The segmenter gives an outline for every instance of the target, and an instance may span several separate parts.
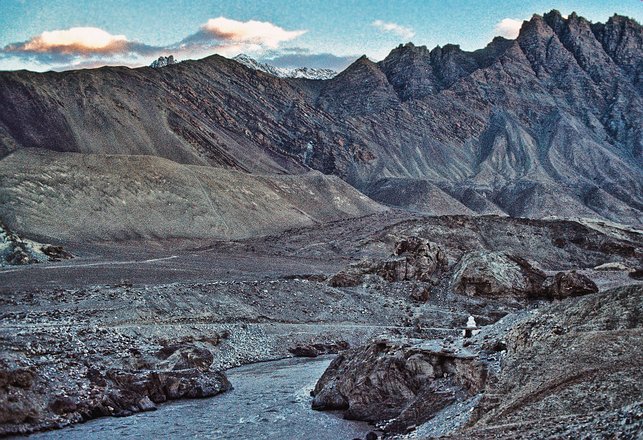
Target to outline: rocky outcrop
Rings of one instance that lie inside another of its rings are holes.
[[[549,277],[542,271],[536,268],[523,258],[501,252],[483,252],[470,253],[463,256],[455,268],[451,280],[450,287],[454,292],[465,295],[491,298],[506,297],[520,300],[531,299],[554,299],[559,300],[570,297],[584,295],[598,292],[598,288],[594,282],[584,274],[575,271],[561,272]]]
[[[103,346],[99,351],[78,342],[79,335],[85,337],[93,332],[80,330],[75,336],[59,331],[58,341],[38,341],[28,344],[25,350],[29,355],[14,351],[3,353],[0,357],[0,436],[54,428],[105,416],[126,416],[137,412],[153,410],[161,403],[174,399],[210,397],[233,388],[224,373],[210,368],[213,361],[212,344],[218,344],[218,338],[191,342],[178,340],[164,345],[156,352],[149,352],[148,341],[135,341],[118,337],[115,332],[97,331],[98,335],[106,341],[93,340],[88,345],[92,347]],[[114,349],[127,351],[114,357]],[[47,360],[38,360],[40,356],[48,356]]]
[[[166,57],[165,56],[161,56],[150,64],[150,67],[155,69],[164,67],[176,64],[176,62],[173,55],[170,55]]]
[[[448,266],[448,261],[445,253],[437,244],[416,236],[402,237],[396,242],[393,255],[398,258],[388,262],[383,262],[377,273],[388,281],[402,281],[407,280],[430,281],[438,274],[446,270]]]
[[[435,281],[438,276],[445,272],[448,267],[448,260],[445,253],[437,244],[416,236],[400,237],[395,243],[392,256],[386,259],[373,261],[366,259],[354,264],[332,276],[328,281],[329,285],[336,287],[349,287],[361,284],[367,275],[376,275],[388,282],[411,281],[429,282]]]
[[[454,273],[451,282],[451,288],[454,292],[471,296],[494,297],[510,297],[523,298],[539,296],[542,290],[542,285],[546,278],[545,273],[535,268],[525,259],[502,252],[473,252],[463,256],[454,269]]]
[[[157,355],[163,361],[158,364],[159,368],[166,370],[181,370],[194,368],[203,371],[207,371],[212,363],[214,359],[212,352],[205,347],[191,344],[174,344],[163,347]]]
[[[98,374],[92,378],[92,382],[105,389],[104,394],[99,403],[95,407],[88,403],[75,411],[88,411],[85,417],[95,414],[122,416],[141,411],[155,409],[154,405],[165,401],[186,398],[197,398],[210,397],[233,388],[224,374],[220,372],[212,372],[194,368],[168,371],[160,370],[137,372],[114,370],[109,371],[104,375]]]
[[[384,430],[391,432],[402,432],[411,426],[419,425],[429,419],[436,413],[457,400],[461,400],[478,392],[483,388],[487,375],[486,367],[472,354],[459,354],[449,350],[433,350],[395,344],[387,341],[378,341],[371,344],[339,355],[331,364],[314,388],[312,407],[318,410],[343,410],[345,418],[377,422],[386,420]]]
[[[569,297],[585,295],[595,293],[599,290],[595,283],[585,275],[574,271],[568,272],[559,272],[553,277],[547,279],[543,285],[543,295],[547,295],[552,299],[556,299],[561,300]]]
[[[60,261],[58,260],[73,258],[73,255],[62,247],[48,244],[43,244],[30,240],[24,239],[19,236],[0,221],[0,266],[7,264],[10,265],[18,265],[38,263],[46,261]]]

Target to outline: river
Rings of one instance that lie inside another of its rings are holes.
[[[236,439],[277,439],[281,440],[298,439],[337,440],[363,438],[371,428],[365,423],[348,421],[333,413],[310,410],[310,390],[332,360],[328,356],[314,359],[296,358],[252,364],[228,370],[227,375],[234,387],[232,391],[207,399],[185,400],[161,405],[158,410],[120,418],[107,417],[94,420],[59,430],[40,433],[28,437],[40,439],[90,440],[97,439],[133,439],[180,438],[229,440]]]

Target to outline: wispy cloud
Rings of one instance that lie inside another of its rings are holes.
[[[200,57],[216,53],[228,56],[242,52],[257,53],[278,49],[283,42],[292,41],[307,32],[306,30],[287,30],[272,23],[252,20],[243,22],[223,17],[207,20],[197,31],[178,42],[165,46],[153,46],[130,40],[124,35],[115,35],[96,27],[78,27],[44,32],[23,42],[12,43],[0,49],[0,66],[11,64],[6,58],[12,58],[16,64],[40,64],[44,67],[56,70],[76,67],[121,64],[130,66],[144,64],[152,58],[163,54],[172,53],[179,58]]]
[[[392,33],[404,39],[410,39],[415,35],[415,31],[409,27],[403,26],[393,22],[387,22],[380,20],[376,20],[371,23],[371,25],[383,32]]]
[[[505,18],[497,23],[494,28],[494,32],[498,35],[507,38],[511,39],[515,39],[519,34],[523,21],[522,19]]]

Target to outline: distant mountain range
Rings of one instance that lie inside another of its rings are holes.
[[[260,71],[282,78],[298,78],[324,80],[332,78],[337,75],[336,71],[329,69],[319,69],[306,67],[288,68],[284,68],[276,67],[266,63],[261,63],[245,54],[239,54],[232,59],[252,69]]]
[[[233,61],[217,55],[196,61],[185,61],[159,69],[131,69],[115,67],[58,73],[0,72],[0,158],[27,147],[63,152],[157,156],[182,164],[224,168],[255,174],[302,174],[312,169],[339,177],[378,202],[429,213],[497,214],[526,217],[589,217],[637,225],[643,224],[642,128],[643,124],[643,30],[635,20],[614,14],[606,23],[593,23],[573,13],[566,18],[553,11],[525,22],[516,40],[496,38],[486,48],[467,53],[454,44],[430,49],[408,43],[395,48],[384,60],[376,63],[363,56],[333,78],[321,80],[298,79],[243,56]],[[0,217],[20,232],[20,200],[0,205]],[[6,200],[19,183],[0,175],[0,200]],[[46,175],[48,160],[40,160],[41,172]],[[32,188],[23,181],[21,198]]]

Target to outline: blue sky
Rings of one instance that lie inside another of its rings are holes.
[[[362,53],[378,61],[397,45],[409,41],[430,47],[450,43],[459,44],[467,51],[483,47],[497,34],[512,35],[523,19],[557,8],[565,15],[574,11],[592,21],[604,21],[615,12],[643,21],[643,4],[641,0],[602,1],[598,0],[570,1],[539,0],[513,1],[398,0],[394,1],[362,0],[287,1],[269,0],[237,1],[207,0],[0,0],[0,70],[21,69],[42,70],[90,67],[107,64],[144,65],[160,55],[174,53],[178,59],[199,58],[214,53],[232,56],[241,51],[260,59],[269,59],[278,65],[296,64],[340,69]]]

